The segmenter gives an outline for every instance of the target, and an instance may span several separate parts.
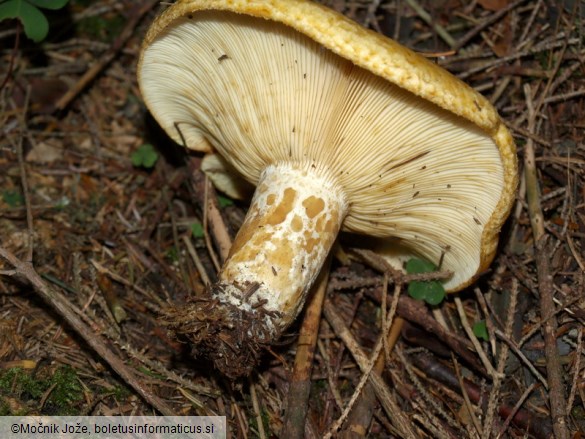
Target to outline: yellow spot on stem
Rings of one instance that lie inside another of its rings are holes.
[[[296,195],[296,191],[291,188],[286,188],[283,196],[281,201],[276,207],[269,215],[266,220],[266,224],[274,226],[283,222],[288,214],[290,213],[294,206],[294,202]]]
[[[322,246],[321,241],[318,237],[316,238],[312,236],[312,232],[310,231],[306,231],[304,235],[305,238],[304,247],[307,253],[311,254],[316,246],[321,244]]]
[[[291,227],[294,232],[298,232],[302,230],[303,226],[303,222],[300,216],[296,215],[295,215],[291,222]]]
[[[325,205],[323,199],[314,196],[310,196],[310,197],[304,200],[302,204],[306,211],[307,216],[312,219],[324,209]]]

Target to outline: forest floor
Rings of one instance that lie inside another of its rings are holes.
[[[161,7],[157,1],[72,0],[61,11],[47,11],[51,29],[44,42],[32,43],[14,20],[2,21],[0,32],[0,415],[57,414],[92,415],[165,414],[226,416],[230,438],[317,437],[360,431],[368,437],[488,438],[577,438],[585,435],[585,249],[585,5],[582,1],[442,0],[327,0],[322,3],[430,58],[486,96],[498,110],[516,141],[520,176],[517,201],[502,232],[499,249],[490,269],[473,285],[432,308],[407,296],[403,276],[381,269],[375,255],[338,246],[329,276],[318,283],[327,298],[322,302],[316,297],[281,341],[264,354],[261,365],[247,378],[233,381],[221,376],[206,362],[193,356],[188,345],[171,337],[159,318],[165,308],[205,290],[206,277],[214,281],[221,237],[216,234],[224,225],[232,238],[242,222],[248,205],[215,193],[199,169],[202,155],[184,151],[164,135],[142,103],[136,77],[137,60],[145,31]],[[296,336],[310,326],[319,328],[314,355],[303,355]],[[368,359],[389,324],[392,337],[367,381]],[[394,292],[401,292],[392,325],[383,321]],[[310,385],[308,404],[290,389]],[[295,358],[310,375],[295,373]]]

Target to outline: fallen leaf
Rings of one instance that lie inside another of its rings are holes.
[[[494,11],[498,11],[502,9],[508,5],[509,1],[510,0],[478,0],[478,2],[484,9]]]
[[[35,144],[33,148],[27,153],[26,157],[26,161],[30,162],[43,163],[52,163],[59,160],[63,158],[63,150],[60,148],[54,146],[47,142],[42,141]]]

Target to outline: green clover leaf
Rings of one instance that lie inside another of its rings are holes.
[[[222,207],[232,206],[234,203],[235,202],[231,199],[221,195],[218,195],[218,201],[219,207],[224,208]]]
[[[7,19],[17,19],[22,23],[25,35],[32,40],[37,43],[46,38],[49,30],[49,24],[47,19],[39,8],[50,9],[61,9],[69,0],[5,0],[0,2],[0,21]]]
[[[446,294],[443,286],[439,281],[434,280],[430,281],[413,281],[408,284],[408,294],[413,298],[419,300],[423,300],[430,305],[434,306],[440,304],[444,299]],[[436,271],[437,267],[433,264],[427,261],[415,258],[411,258],[406,264],[406,270],[408,274],[416,274],[427,273]]]
[[[11,190],[7,190],[2,192],[2,197],[3,201],[11,207],[14,208],[24,205],[24,198],[19,191]]]
[[[158,154],[152,144],[143,144],[135,151],[131,155],[131,161],[134,167],[142,167],[150,169],[154,166],[158,159]]]
[[[201,223],[197,222],[196,222],[192,224],[191,225],[191,233],[193,237],[198,238],[202,238],[204,235],[203,231],[203,227]]]
[[[475,322],[472,329],[474,334],[478,339],[482,339],[486,341],[490,340],[489,339],[489,335],[487,329],[486,321],[485,320],[481,320],[476,322]]]

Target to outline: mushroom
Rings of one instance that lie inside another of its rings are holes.
[[[153,23],[145,38],[138,67],[139,84],[146,105],[171,138],[193,150],[219,153],[241,177],[256,187],[248,213],[214,285],[210,286],[207,297],[197,298],[170,313],[169,324],[176,332],[186,334],[219,369],[232,378],[249,372],[257,362],[261,348],[272,344],[293,323],[340,230],[371,236],[395,245],[394,260],[401,261],[409,254],[422,256],[454,274],[444,285],[448,291],[458,291],[471,283],[490,264],[496,249],[499,231],[511,208],[518,179],[514,141],[493,106],[477,92],[425,58],[323,6],[304,0],[180,0],[164,11]]]

